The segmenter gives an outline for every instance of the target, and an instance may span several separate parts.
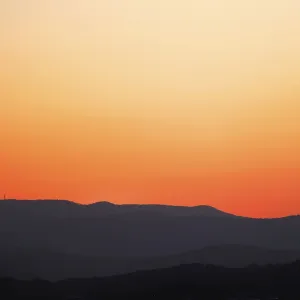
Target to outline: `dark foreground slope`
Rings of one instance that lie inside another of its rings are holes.
[[[8,300],[35,299],[53,299],[57,300],[78,299],[92,300],[97,299],[180,299],[222,300],[237,299],[243,300],[248,299],[261,299],[300,300],[300,287],[299,283],[300,271],[300,261],[291,264],[281,265],[271,265],[262,267],[252,266],[242,269],[232,269],[205,265],[184,265],[179,267],[134,273],[126,275],[102,278],[66,280],[53,283],[39,280],[31,281],[19,281],[12,279],[0,279],[0,298]]]

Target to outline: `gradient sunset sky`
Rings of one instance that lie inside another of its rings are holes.
[[[10,198],[30,199],[41,198],[58,198],[87,203],[103,200],[119,203],[155,203],[181,205],[197,205],[206,204],[237,214],[259,217],[300,214],[300,0],[294,0],[51,0],[0,0],[0,192]]]

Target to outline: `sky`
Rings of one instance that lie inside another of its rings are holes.
[[[0,0],[0,192],[8,198],[29,199],[67,199],[83,203],[105,200],[116,203],[154,203],[191,206],[206,204],[237,214],[258,217],[272,217],[300,213],[300,0],[143,0]]]

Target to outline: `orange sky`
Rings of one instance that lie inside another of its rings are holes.
[[[119,203],[161,203],[187,205],[207,204],[237,214],[265,217],[300,213],[300,0],[184,0],[76,0],[0,0],[0,192],[12,198],[60,198],[86,203],[103,200]]]

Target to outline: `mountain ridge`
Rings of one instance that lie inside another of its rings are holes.
[[[54,205],[58,209],[62,209],[64,206],[64,209],[71,208],[79,210],[81,208],[85,210],[86,214],[88,210],[94,212],[93,215],[101,214],[102,213],[106,214],[117,213],[124,213],[146,211],[152,212],[173,214],[176,215],[196,215],[219,216],[235,216],[235,215],[225,212],[211,206],[205,205],[190,206],[186,206],[158,204],[116,204],[111,202],[105,201],[101,201],[88,204],[84,204],[75,202],[68,200],[40,199],[28,200],[7,199],[0,201],[0,208],[7,206],[12,209],[18,205],[18,209],[26,208],[27,209],[42,208],[40,207],[48,205],[49,211]]]
[[[99,201],[91,203],[80,203],[69,200],[59,199],[2,199],[0,202],[0,208],[6,204],[12,204],[18,203],[42,206],[46,204],[53,205],[58,205],[67,207],[91,209],[105,209],[109,210],[114,213],[118,212],[128,212],[131,210],[144,210],[160,212],[164,213],[168,210],[174,212],[179,210],[184,211],[184,215],[188,215],[187,212],[194,212],[193,214],[205,215],[212,216],[227,216],[252,219],[260,219],[265,220],[280,219],[292,217],[296,217],[300,216],[300,214],[296,214],[286,215],[278,217],[254,217],[238,215],[228,212],[227,212],[206,204],[190,206],[179,205],[159,204],[117,204],[112,202],[106,201]]]

